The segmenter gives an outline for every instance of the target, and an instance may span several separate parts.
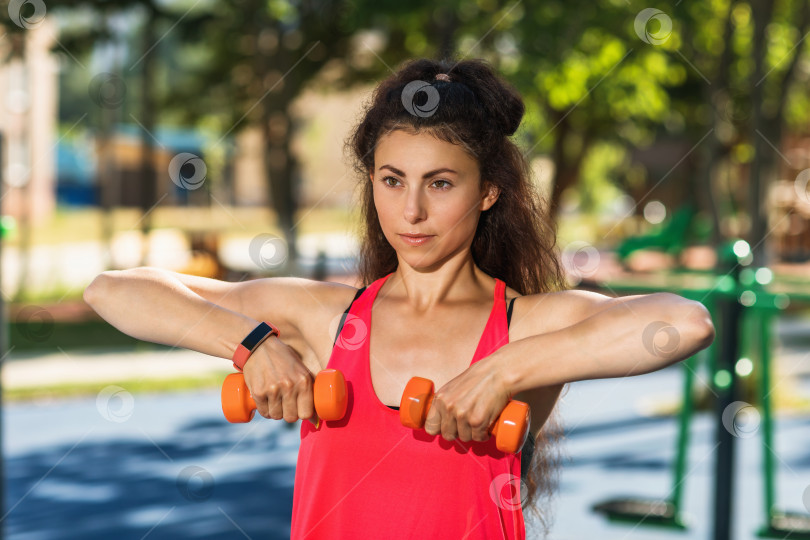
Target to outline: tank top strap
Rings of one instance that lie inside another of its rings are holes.
[[[494,278],[495,280],[495,289],[494,293],[495,301],[497,302],[500,300],[505,306],[506,292],[506,283],[498,278]]]
[[[510,301],[509,312],[507,314],[506,299],[506,283],[495,277],[494,303],[485,330],[474,358],[473,363],[489,354],[502,345],[508,343],[508,331],[512,306]],[[392,272],[358,290],[353,300],[343,313],[333,343],[334,348],[345,324],[347,318],[350,313],[366,322],[370,319],[370,311],[377,294],[385,282],[394,273]]]
[[[377,293],[384,283],[393,272],[387,275],[374,281],[369,285],[363,287],[358,290],[353,300],[343,313],[333,343],[333,347],[336,344],[350,311],[353,315],[360,316],[361,309],[364,311],[370,308]]]
[[[491,354],[500,347],[508,343],[508,326],[505,295],[506,287],[505,282],[495,277],[494,302],[492,312],[485,328],[484,333],[472,361],[474,363],[483,358]]]
[[[333,348],[336,343],[342,329],[345,323],[347,317],[352,307],[358,299],[367,288],[367,286],[359,288],[354,298],[350,304],[345,310],[342,315],[333,343]]]

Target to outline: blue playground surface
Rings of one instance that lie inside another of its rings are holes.
[[[6,405],[4,442],[7,500],[3,520],[7,537],[14,540],[107,539],[288,539],[299,425],[256,417],[248,424],[228,424],[222,416],[217,390],[112,397],[106,403],[93,397]],[[552,509],[555,518],[550,539],[709,539],[711,532],[715,423],[707,413],[697,413],[692,425],[684,498],[689,530],[678,532],[646,526],[611,523],[589,508],[603,499],[624,495],[666,498],[672,487],[671,471],[677,425],[675,417],[646,417],[640,404],[645,399],[676,398],[681,390],[682,368],[678,365],[653,373],[628,378],[585,381],[572,384],[561,405],[566,434],[561,485]],[[810,482],[810,416],[779,416],[776,421],[775,444],[778,457],[777,504],[788,511],[807,512],[802,498]],[[762,507],[761,442],[758,434],[738,439],[733,523],[735,539],[752,539],[764,520]],[[526,512],[528,538],[533,538],[531,516]]]

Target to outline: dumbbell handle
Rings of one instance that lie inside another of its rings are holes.
[[[522,448],[528,434],[530,422],[530,409],[527,403],[516,400],[510,400],[488,432],[496,439],[496,447],[503,452],[510,453],[516,453]],[[400,406],[400,418],[403,425],[416,429],[422,429],[434,398],[434,387],[432,381],[419,377],[415,377],[407,384]],[[508,431],[498,438],[499,426]],[[424,408],[420,407],[419,400],[424,400]],[[418,410],[418,414],[413,413]]]
[[[314,383],[314,405],[316,412],[309,420],[316,428],[320,427],[322,417],[326,420],[338,420],[344,417],[348,401],[347,397],[345,379],[340,371],[332,369],[325,369],[316,376]],[[221,399],[223,413],[228,421],[234,423],[249,422],[255,414],[257,406],[248,389],[242,373],[232,373],[227,376],[222,386]]]

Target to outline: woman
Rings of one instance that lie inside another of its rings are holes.
[[[344,419],[319,426],[303,421],[293,501],[292,538],[525,538],[522,506],[535,508],[539,495],[552,496],[557,462],[554,441],[560,437],[553,413],[564,384],[578,380],[630,376],[657,370],[689,357],[712,342],[715,330],[703,305],[668,293],[612,298],[585,291],[567,290],[555,247],[556,227],[532,185],[526,160],[511,138],[525,113],[521,96],[482,60],[448,62],[423,59],[409,62],[379,85],[348,142],[360,180],[363,221],[360,274],[364,288],[288,277],[228,283],[149,268],[103,273],[86,289],[85,298],[99,314],[122,331],[139,339],[183,347],[230,359],[239,345],[257,326],[263,339],[242,363],[246,382],[263,416],[290,422],[313,417],[312,376],[326,367],[342,370],[349,384],[349,407]],[[531,434],[521,454],[500,453],[488,431],[510,399],[525,401],[531,406]],[[415,375],[433,380],[437,391],[423,431],[401,426],[397,409],[406,383]],[[279,329],[280,335],[268,334],[262,320]],[[537,513],[547,531],[549,514]]]

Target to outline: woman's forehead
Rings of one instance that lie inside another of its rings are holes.
[[[401,169],[405,167],[421,168],[426,167],[447,166],[452,163],[459,167],[469,167],[475,164],[475,160],[460,146],[437,138],[427,133],[411,134],[397,130],[381,137],[375,149],[375,167],[378,168],[385,164],[391,164]],[[389,163],[394,159],[398,163]]]

